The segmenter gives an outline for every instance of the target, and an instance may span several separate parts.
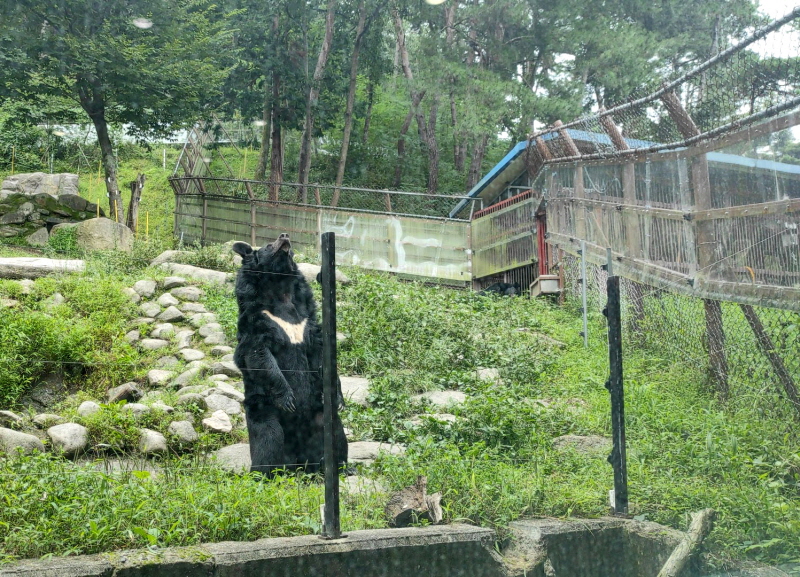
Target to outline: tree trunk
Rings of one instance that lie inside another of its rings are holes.
[[[138,210],[140,201],[146,178],[144,174],[139,173],[136,179],[130,183],[131,195],[126,225],[129,228],[135,233],[137,232],[138,224]]]
[[[465,149],[464,136],[461,132],[459,127],[455,95],[455,86],[456,80],[455,75],[451,75],[449,80],[452,87],[449,94],[451,121],[453,133],[453,143],[454,165],[457,172],[462,173],[464,170],[464,164],[466,151]],[[455,29],[454,24],[457,3],[455,2],[449,4],[445,4],[445,20],[446,44],[449,51],[452,51],[455,41]]]
[[[273,98],[270,127],[271,131],[270,183],[269,200],[279,200],[280,186],[283,180],[283,152],[281,126],[279,114],[280,76],[277,74],[273,74],[273,84],[272,88]]]
[[[368,142],[372,110],[374,99],[374,83],[370,79],[367,86],[367,108],[364,123],[362,137],[362,143],[366,145]]]
[[[258,162],[255,170],[254,179],[262,182],[265,178],[270,151],[271,123],[273,105],[269,95],[269,91],[265,90],[265,98],[262,115],[262,123],[263,121],[261,144]]]
[[[419,104],[423,96],[414,88],[414,80],[406,44],[402,21],[396,8],[392,11],[395,25],[395,29],[401,66],[408,83],[414,112],[417,120],[418,131],[421,141],[426,148],[428,159],[428,193],[435,193],[438,188],[438,176],[439,154],[436,142],[435,128],[438,109],[438,96],[434,98],[431,105],[429,122],[426,121]]]
[[[331,203],[333,207],[337,206],[340,194],[340,188],[342,184],[345,170],[353,122],[353,110],[357,85],[358,59],[360,46],[362,39],[366,21],[366,9],[364,0],[361,0],[359,4],[359,17],[351,61],[350,80],[349,88],[346,105],[342,144],[335,185],[336,185]]]
[[[467,176],[466,187],[467,192],[471,190],[480,179],[482,162],[485,155],[486,149],[488,142],[488,135],[483,135],[475,144],[473,148],[470,166]]]
[[[121,196],[118,185],[116,164],[113,153],[113,149],[108,130],[108,125],[105,118],[103,108],[98,111],[88,113],[95,127],[101,152],[102,162],[104,168],[106,188],[109,200],[110,213],[116,222],[124,223],[124,209]]]
[[[398,157],[392,184],[392,188],[398,189],[401,186],[405,155],[405,138],[414,117],[415,110],[424,96],[424,92],[419,95],[419,100],[412,102],[412,105],[405,119],[400,132],[397,145]]]
[[[313,136],[314,124],[314,111],[317,105],[322,78],[325,70],[332,40],[335,15],[336,0],[328,0],[326,17],[325,34],[318,58],[307,100],[304,128],[301,143],[299,165],[299,181],[298,200],[304,204],[307,204],[307,186],[311,160],[310,142]]]

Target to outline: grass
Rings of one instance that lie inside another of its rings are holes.
[[[338,328],[350,338],[339,347],[340,374],[368,375],[373,384],[371,407],[349,406],[343,417],[357,438],[407,443],[407,454],[380,458],[373,471],[393,490],[412,483],[417,474],[428,474],[430,491],[442,491],[447,521],[463,520],[496,528],[503,537],[508,521],[529,516],[583,517],[606,514],[613,473],[604,458],[554,450],[552,439],[563,434],[610,435],[604,319],[598,314],[590,316],[590,347],[583,348],[580,318],[572,304],[560,308],[548,301],[478,297],[468,292],[399,281],[391,276],[347,270],[354,282],[338,287]],[[685,529],[687,512],[710,506],[720,511],[717,526],[709,540],[709,564],[723,568],[733,558],[800,564],[800,453],[795,426],[781,398],[767,392],[723,409],[715,400],[700,365],[676,362],[656,340],[625,348],[625,377],[631,510],[635,516]],[[159,462],[163,474],[103,474],[47,456],[0,460],[0,559],[86,553],[149,545],[186,545],[215,540],[248,540],[261,537],[308,534],[317,531],[322,489],[313,479],[289,477],[265,484],[251,477],[228,475],[202,461],[198,455],[221,445],[221,438],[205,435],[192,452],[168,454]],[[142,270],[154,248],[139,242],[133,256],[97,255],[89,257],[87,274],[38,280],[31,295],[21,295],[17,283],[0,282],[0,296],[18,298],[22,309],[0,312],[0,334],[5,358],[16,364],[0,367],[0,395],[16,396],[42,367],[30,359],[48,358],[54,363],[86,362],[93,366],[68,378],[82,392],[61,407],[72,418],[79,402],[129,380],[141,380],[153,360],[124,343],[125,321],[136,314],[120,289],[153,272]],[[114,451],[131,450],[143,425],[164,432],[170,419],[155,412],[139,421],[111,404],[84,421],[94,441],[111,445]],[[427,419],[415,427],[411,417],[436,410],[412,400],[414,393],[455,388],[466,393],[469,401],[452,411],[459,419],[451,425]],[[381,495],[347,496],[343,509],[344,530],[384,526]],[[205,305],[217,314],[229,337],[235,337],[236,306],[229,288],[208,286]],[[191,253],[190,262],[227,267],[211,248]],[[500,383],[478,380],[475,370],[483,366],[499,370]],[[46,301],[57,291],[67,297],[67,303],[49,309]],[[74,251],[68,243],[45,250]]]
[[[553,450],[552,438],[565,434],[610,434],[604,320],[597,314],[590,318],[590,347],[585,350],[579,335],[582,325],[573,303],[560,308],[540,300],[477,298],[467,292],[400,282],[390,276],[353,271],[353,284],[339,287],[338,328],[350,337],[339,349],[340,373],[366,375],[372,380],[371,407],[348,406],[343,417],[357,438],[407,443],[406,455],[382,457],[373,471],[393,490],[410,484],[417,474],[428,474],[430,491],[443,491],[446,521],[464,520],[496,528],[503,537],[507,522],[525,516],[579,517],[605,515],[612,474],[606,459]],[[685,529],[687,512],[709,506],[719,510],[718,522],[708,542],[709,563],[720,568],[736,557],[800,566],[800,452],[795,419],[762,371],[732,375],[732,399],[726,408],[716,402],[702,365],[702,335],[689,331],[703,312],[662,294],[645,336],[625,349],[626,412],[631,509],[635,516]],[[110,474],[45,455],[0,461],[0,562],[18,558],[101,552],[130,547],[179,545],[318,533],[322,487],[312,479],[288,476],[266,484],[250,476],[233,476],[207,464],[198,455],[243,437],[222,438],[203,433],[192,450],[171,452],[157,463],[163,473]],[[116,405],[104,405],[93,417],[79,418],[75,411],[82,400],[97,400],[107,388],[142,378],[155,359],[127,345],[122,338],[135,311],[119,290],[144,276],[164,275],[144,268],[160,251],[176,247],[172,238],[173,196],[167,180],[180,150],[169,146],[165,171],[160,151],[120,150],[120,183],[127,208],[128,184],[141,171],[148,177],[140,207],[140,225],[133,253],[82,254],[69,231],[53,237],[43,251],[29,249],[20,239],[0,239],[0,255],[87,258],[87,274],[38,280],[31,295],[22,295],[19,284],[0,280],[0,297],[18,299],[20,308],[0,310],[0,409],[9,408],[34,381],[54,368],[63,370],[68,384],[77,394],[58,408],[64,415],[87,426],[93,444],[104,443],[111,454],[135,450],[141,426],[165,432],[171,418],[155,410],[137,420]],[[467,404],[453,410],[459,419],[451,425],[427,419],[413,427],[411,418],[434,409],[412,401],[413,394],[435,389],[458,389],[468,394]],[[379,494],[345,497],[342,513],[344,531],[382,526],[383,495]],[[207,308],[216,312],[230,340],[235,337],[237,309],[229,288],[205,287]],[[761,316],[783,351],[797,351],[799,317],[794,312]],[[93,171],[81,166],[80,195],[108,210],[102,178],[96,175],[97,158],[91,157]],[[190,247],[185,263],[233,271],[217,247]],[[696,362],[679,362],[667,340],[694,345]],[[738,311],[726,309],[726,336],[748,331]],[[474,373],[479,367],[498,368],[502,382],[481,382]],[[58,291],[68,298],[65,304],[51,307],[48,300]],[[225,153],[237,172],[243,169],[237,156]],[[797,354],[783,356],[796,373]],[[753,354],[745,346],[735,354]]]

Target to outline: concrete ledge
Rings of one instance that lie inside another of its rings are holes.
[[[230,577],[234,576],[263,577],[299,576],[318,577],[407,577],[411,575],[424,575],[432,577],[499,577],[503,574],[502,563],[493,549],[495,534],[493,530],[456,524],[418,528],[352,531],[344,539],[328,541],[315,536],[263,539],[252,542],[226,542],[157,550],[131,550],[95,555],[37,561],[33,560],[19,562],[0,568],[0,577]]]

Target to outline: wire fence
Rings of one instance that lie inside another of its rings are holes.
[[[788,310],[696,298],[644,285],[628,279],[622,279],[621,290],[624,341],[627,347],[643,348],[661,358],[668,358],[686,366],[696,368],[706,375],[709,386],[721,399],[740,407],[768,405],[780,397],[782,406],[800,412],[800,406],[796,386],[800,379],[800,333],[800,313]],[[601,266],[588,264],[586,278],[587,310],[600,311],[605,307],[607,271]],[[566,297],[580,303],[582,297],[581,258],[564,253],[560,261],[564,271]]]

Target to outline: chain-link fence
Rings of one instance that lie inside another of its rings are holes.
[[[624,342],[626,346],[643,347],[659,358],[668,358],[699,371],[720,398],[739,407],[767,407],[788,413],[800,410],[796,386],[800,379],[800,312],[696,298],[673,293],[622,278],[621,293]],[[602,266],[588,264],[586,277],[587,307],[588,311],[601,311],[605,305],[607,273]],[[582,297],[581,258],[564,253],[560,260],[564,272],[566,297],[580,303]]]

